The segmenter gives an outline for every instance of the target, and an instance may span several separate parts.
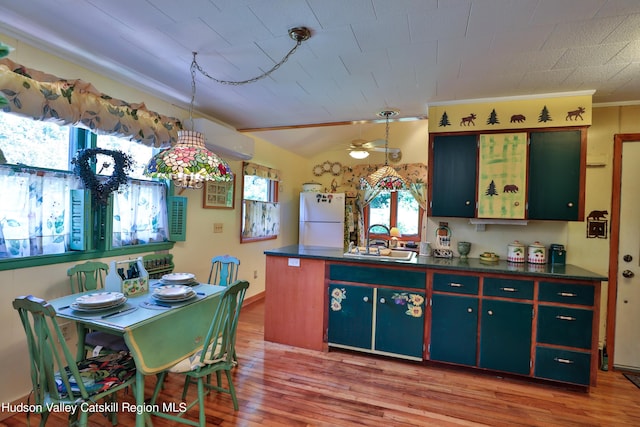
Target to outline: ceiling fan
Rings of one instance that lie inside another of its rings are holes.
[[[402,153],[400,149],[391,147],[385,148],[385,139],[377,139],[370,141],[360,138],[351,141],[347,149],[351,157],[358,159],[362,159],[367,158],[370,152],[383,152],[387,151],[388,160],[392,162],[399,162],[402,157]]]

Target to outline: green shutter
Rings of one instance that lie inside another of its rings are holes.
[[[169,240],[174,241],[186,241],[186,225],[187,203],[187,197],[172,196],[168,198],[169,229]]]
[[[74,250],[83,251],[88,249],[88,237],[90,234],[88,228],[90,226],[91,214],[91,196],[89,190],[73,189],[71,192],[71,227],[69,249]]]

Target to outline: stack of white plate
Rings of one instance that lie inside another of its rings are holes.
[[[110,309],[123,305],[127,300],[123,293],[117,292],[97,292],[84,295],[76,298],[75,302],[70,305],[72,309],[80,311],[96,311]]]
[[[185,285],[166,285],[164,286],[160,286],[155,288],[152,294],[152,297],[157,300],[163,302],[179,302],[188,300],[196,295],[195,291],[189,286]]]
[[[159,280],[162,285],[192,285],[198,283],[195,279],[195,275],[190,273],[171,273],[162,276],[160,280]]]

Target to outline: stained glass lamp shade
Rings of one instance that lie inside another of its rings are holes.
[[[377,188],[383,190],[399,190],[404,188],[404,181],[401,175],[392,167],[388,165],[388,152],[389,130],[389,117],[397,115],[398,111],[389,110],[378,113],[378,116],[387,118],[386,119],[385,150],[385,164],[380,168],[366,177],[365,180],[372,188]]]
[[[204,134],[194,131],[183,130],[178,132],[178,141],[173,147],[163,150],[152,157],[145,169],[145,175],[156,178],[172,180],[176,186],[184,188],[202,188],[205,181],[211,180],[216,181],[230,181],[234,178],[230,168],[225,161],[205,147]]]

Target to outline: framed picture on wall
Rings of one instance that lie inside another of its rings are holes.
[[[231,181],[227,182],[207,181],[205,182],[203,194],[203,208],[232,209],[234,208],[234,200],[235,178]]]

